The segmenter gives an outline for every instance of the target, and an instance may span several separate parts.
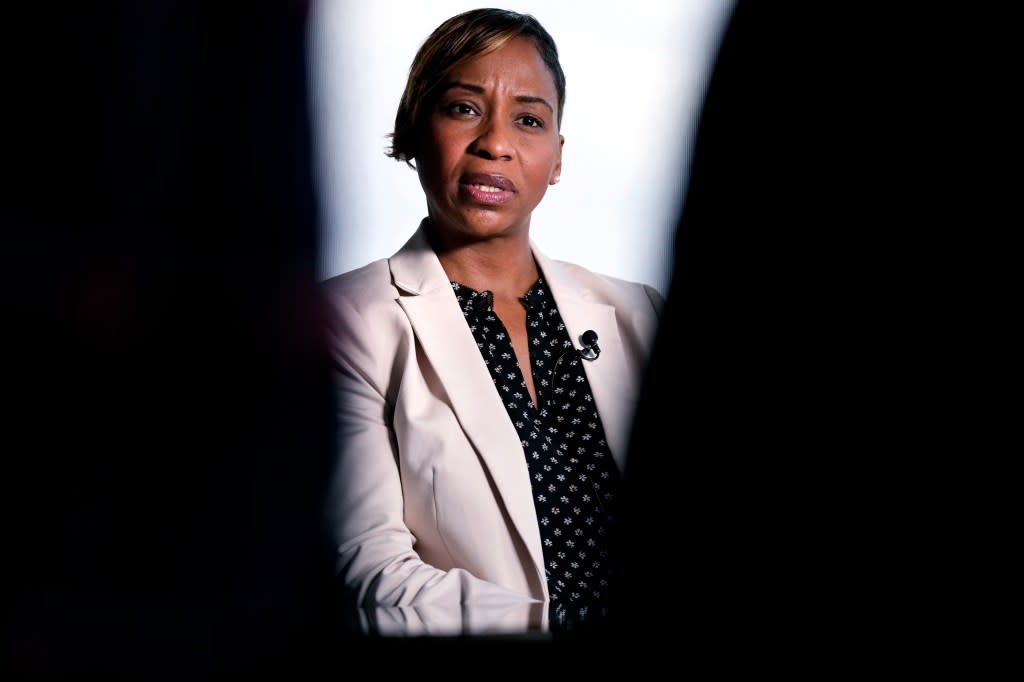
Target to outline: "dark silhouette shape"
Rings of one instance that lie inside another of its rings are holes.
[[[331,569],[319,536],[323,493],[333,447],[331,398],[316,285],[316,201],[312,190],[304,40],[307,6],[302,2],[278,2],[243,8],[215,8],[208,3],[128,2],[36,9],[26,2],[6,11],[4,44],[7,189],[4,202],[4,382],[8,400],[2,511],[5,564],[3,663],[5,679],[72,676],[197,678],[225,672],[299,671],[316,660],[324,600],[319,592]]]
[[[885,426],[892,422],[897,397],[880,391],[888,365],[882,341],[896,313],[874,280],[901,227],[882,223],[900,158],[886,130],[894,100],[888,100],[890,45],[863,16],[739,1],[725,31],[704,101],[685,199],[675,238],[675,263],[664,315],[637,414],[626,477],[630,492],[614,635],[634,635],[663,655],[684,643],[699,659],[791,656],[803,646],[822,654],[841,642],[846,627],[863,615],[890,535],[877,534],[878,545],[864,543],[879,528],[877,480],[884,479]],[[865,57],[866,40],[875,52]]]

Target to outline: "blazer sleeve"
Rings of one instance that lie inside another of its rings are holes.
[[[328,493],[327,524],[336,552],[335,574],[343,581],[346,594],[360,608],[414,606],[429,604],[491,604],[537,602],[533,598],[477,578],[461,568],[442,570],[423,562],[414,549],[415,539],[404,521],[404,505],[400,461],[389,402],[398,389],[395,384],[414,341],[407,320],[396,315],[374,315],[372,321],[363,316],[348,297],[329,291],[327,297],[331,302],[331,350],[333,358],[337,416],[337,458]]]
[[[660,291],[649,285],[643,283],[643,288],[646,295],[651,304],[656,316],[660,319],[660,317],[664,310],[665,298],[660,292]]]

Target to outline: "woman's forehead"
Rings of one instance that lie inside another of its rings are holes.
[[[444,79],[446,88],[453,83],[462,83],[481,86],[492,86],[498,83],[505,85],[517,85],[536,90],[543,90],[548,96],[557,96],[554,76],[542,57],[539,50],[533,41],[528,38],[518,37],[510,40],[496,50],[470,58],[452,68]]]

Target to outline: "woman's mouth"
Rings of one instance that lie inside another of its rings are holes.
[[[461,176],[459,183],[460,194],[466,199],[474,203],[486,205],[501,205],[512,199],[515,193],[515,186],[513,182],[504,176],[476,173]]]

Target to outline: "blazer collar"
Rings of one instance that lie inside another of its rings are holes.
[[[593,360],[582,360],[600,416],[610,450],[621,471],[624,470],[637,388],[637,378],[623,344],[614,307],[602,301],[602,297],[588,283],[594,276],[581,277],[581,269],[547,258],[533,245],[534,255],[545,277],[567,329],[577,348],[582,346],[580,338],[586,330],[594,330],[598,336],[599,356]]]
[[[394,285],[406,293],[414,295],[437,294],[439,290],[451,290],[451,285],[436,255],[428,243],[426,232],[427,219],[424,218],[417,229],[397,253],[392,256],[389,260]]]

